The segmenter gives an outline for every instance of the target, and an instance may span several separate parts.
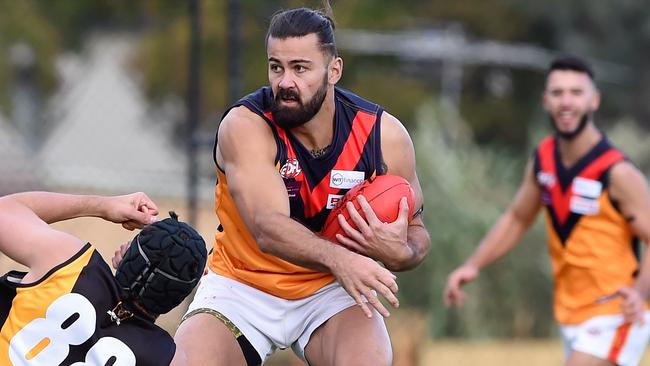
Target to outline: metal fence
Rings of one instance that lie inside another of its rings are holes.
[[[129,57],[138,44],[138,39],[125,35],[106,34],[95,36],[88,40],[84,53],[60,56],[56,62],[60,81],[58,90],[41,105],[27,101],[38,109],[33,114],[39,120],[40,129],[25,128],[7,113],[0,117],[0,194],[34,189],[69,190],[92,192],[117,193],[141,190],[154,196],[180,198],[187,198],[191,190],[196,189],[198,199],[211,199],[214,185],[214,176],[210,143],[199,143],[212,138],[195,139],[194,153],[198,162],[194,189],[188,184],[192,161],[187,155],[188,133],[178,131],[187,117],[185,100],[171,98],[157,106],[150,104],[137,82],[138,74],[128,67]],[[23,98],[29,98],[29,94],[23,94]]]

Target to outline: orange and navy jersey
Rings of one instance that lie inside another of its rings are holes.
[[[535,154],[535,176],[542,192],[541,197],[546,213],[549,248],[554,276],[554,310],[557,320],[562,324],[578,324],[594,316],[620,313],[620,298],[615,295],[620,288],[632,284],[638,270],[638,243],[626,221],[609,195],[609,171],[612,166],[626,158],[604,138],[573,166],[568,168],[563,165],[560,158],[556,137],[547,137],[539,145]]]
[[[0,365],[49,365],[54,366],[81,365],[169,365],[175,352],[175,344],[168,333],[147,320],[136,317],[126,319],[119,325],[112,321],[107,311],[111,310],[118,304],[120,291],[107,263],[90,244],[86,244],[78,253],[65,262],[57,266],[36,282],[30,283],[21,283],[24,272],[11,271],[0,279]]]
[[[335,117],[333,140],[327,152],[323,156],[315,157],[293,135],[276,124],[270,111],[273,97],[270,87],[264,87],[238,101],[233,107],[244,106],[260,116],[273,132],[277,148],[275,160],[276,167],[285,184],[290,206],[290,216],[315,232],[320,232],[330,211],[348,190],[372,176],[384,174],[381,169],[383,164],[380,141],[380,120],[383,110],[377,105],[365,100],[346,90],[335,88]],[[209,260],[209,267],[217,273],[237,280],[279,297],[287,299],[296,299],[306,297],[334,280],[333,275],[316,271],[292,264],[277,257],[262,253],[250,232],[242,220],[229,190],[225,173],[217,164],[216,210],[222,228],[216,232],[216,244]]]

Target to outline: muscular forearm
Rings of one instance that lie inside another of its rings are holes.
[[[46,223],[52,223],[78,217],[91,216],[103,217],[102,204],[103,197],[87,195],[76,195],[46,192],[26,192],[6,196],[27,207]]]
[[[302,225],[284,215],[278,214],[270,214],[256,220],[254,233],[258,244],[263,252],[273,255],[298,265],[320,271],[331,272],[337,257],[345,252],[354,254],[346,249],[321,238]]]
[[[408,229],[407,244],[405,250],[405,255],[403,258],[392,260],[388,259],[384,261],[385,266],[392,271],[406,271],[414,268],[422,262],[428,253],[430,246],[430,237],[425,227],[421,225],[418,224],[414,225],[409,225]]]

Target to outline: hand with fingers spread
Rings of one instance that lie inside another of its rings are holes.
[[[624,318],[625,322],[639,322],[640,324],[644,324],[644,311],[645,313],[644,304],[644,300],[639,291],[633,287],[624,287],[618,290],[618,294],[623,298],[623,302],[621,304],[621,308]]]
[[[392,268],[402,261],[412,255],[411,250],[407,244],[408,217],[409,209],[406,196],[400,200],[398,218],[393,222],[387,223],[380,221],[370,205],[363,195],[358,195],[357,200],[365,218],[356,210],[352,202],[347,202],[346,207],[352,221],[356,227],[356,229],[346,221],[343,215],[339,214],[338,219],[340,225],[346,235],[337,234],[336,238],[340,244],[355,252],[382,262],[388,267]]]
[[[377,310],[382,316],[387,317],[391,314],[380,301],[377,296],[382,296],[395,308],[399,307],[399,301],[395,295],[398,291],[398,287],[395,275],[372,259],[349,251],[343,250],[339,252],[340,259],[336,261],[337,265],[332,268],[332,272],[336,277],[338,281],[362,309],[365,314],[368,318],[372,318],[372,312],[371,307]]]
[[[461,286],[476,279],[479,273],[478,268],[472,265],[465,264],[454,271],[449,275],[444,292],[444,302],[446,307],[455,306],[462,306],[464,302],[466,295],[461,289]]]
[[[145,194],[140,192],[119,196],[108,197],[104,203],[103,209],[104,213],[102,217],[107,220],[116,223],[120,223],[126,230],[133,230],[137,228],[141,228],[145,225],[155,222],[158,214],[158,209],[155,203]]]

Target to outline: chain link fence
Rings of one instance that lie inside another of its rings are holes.
[[[150,104],[140,87],[138,73],[130,65],[131,54],[138,46],[138,39],[129,35],[94,35],[87,43],[83,53],[60,56],[57,61],[59,86],[55,93],[33,113],[41,123],[37,130],[24,128],[6,113],[0,116],[0,194],[37,189],[92,192],[116,194],[134,191],[143,191],[153,196],[168,198],[186,198],[189,190],[189,160],[186,153],[187,135],[181,131],[186,117],[185,105],[180,98],[170,98],[158,105]],[[199,163],[199,178],[196,183],[199,200],[211,200],[215,181],[211,153],[211,136],[194,139],[200,142],[196,152]],[[38,105],[32,101],[22,101],[26,104]],[[30,98],[24,92],[22,98]]]

